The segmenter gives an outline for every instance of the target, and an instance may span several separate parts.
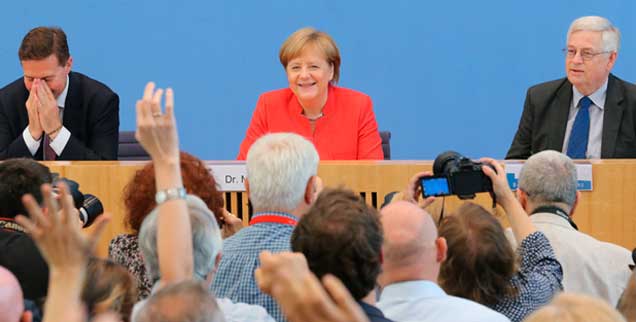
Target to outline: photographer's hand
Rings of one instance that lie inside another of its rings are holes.
[[[495,168],[496,172],[491,168],[487,166],[482,166],[482,171],[491,179],[494,193],[498,204],[502,206],[507,216],[516,239],[519,243],[530,234],[536,231],[536,229],[525,211],[509,187],[504,168],[495,160],[490,158],[483,158],[479,160],[484,163],[492,165]]]
[[[435,197],[429,197],[420,201],[420,198],[422,191],[420,184],[422,178],[433,175],[432,171],[424,171],[414,174],[409,180],[409,182],[405,190],[401,192],[400,197],[395,198],[391,201],[396,201],[401,200],[410,202],[416,204],[422,208],[425,208],[432,204],[435,200]]]

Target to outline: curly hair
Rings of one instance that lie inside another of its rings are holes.
[[[517,290],[510,284],[510,280],[516,272],[515,253],[505,236],[503,228],[496,218],[482,207],[470,202],[466,202],[457,209],[456,213],[444,219],[439,228],[439,236],[446,239],[448,246],[448,257],[441,267],[439,278],[439,284],[450,295],[466,298],[484,305],[493,305],[506,296],[513,296],[517,294]]]
[[[144,219],[156,207],[155,196],[156,188],[155,184],[154,167],[152,162],[136,172],[132,180],[128,183],[124,189],[124,203],[126,207],[125,225],[132,230],[134,234],[138,234],[139,230]],[[214,178],[201,160],[185,152],[180,152],[180,162],[184,186],[188,194],[192,194],[197,196],[204,201],[207,206],[214,214],[221,228],[224,222],[222,214],[222,210],[224,206],[224,201],[221,193],[218,189]]]
[[[365,297],[375,286],[381,267],[381,250],[383,239],[382,228],[377,210],[367,205],[361,198],[351,191],[342,189],[327,189],[323,190],[308,212],[302,216],[292,234],[291,241],[292,250],[296,252],[302,252],[306,257],[310,270],[320,278],[328,273],[333,274],[341,280],[355,299],[359,300]]]

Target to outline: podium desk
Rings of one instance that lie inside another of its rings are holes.
[[[636,246],[636,179],[636,160],[603,160],[591,161],[593,177],[593,191],[584,191],[573,218],[580,230],[604,241],[615,243],[631,250]],[[101,256],[107,256],[108,242],[118,234],[128,232],[123,221],[125,213],[122,195],[123,189],[137,170],[145,165],[146,161],[57,161],[43,163],[62,176],[77,181],[82,192],[96,195],[102,202],[106,211],[112,218],[98,245],[97,253]],[[324,161],[320,163],[318,173],[326,187],[345,187],[360,193],[367,203],[379,208],[386,193],[404,189],[410,177],[417,172],[432,169],[432,161]],[[241,218],[247,224],[250,210],[245,192],[223,192],[227,209]],[[443,204],[444,212],[447,216],[463,202],[455,197],[440,198],[428,209],[434,218],[438,218]],[[491,200],[489,194],[480,194],[473,201],[487,208],[491,208]],[[498,209],[495,213],[501,219],[503,224],[507,225],[502,210]]]

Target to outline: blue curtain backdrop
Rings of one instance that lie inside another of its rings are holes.
[[[341,49],[342,62],[340,85],[367,93],[372,97],[380,129],[392,131],[393,159],[432,159],[443,150],[454,149],[472,157],[489,156],[503,158],[516,130],[527,88],[534,84],[564,76],[564,58],[560,50],[564,47],[567,28],[573,19],[586,15],[602,15],[613,21],[622,31],[622,44],[614,74],[628,81],[636,81],[636,2],[631,0],[529,1],[337,1],[245,0],[223,1],[121,1],[41,1],[5,1],[0,17],[0,84],[4,85],[22,76],[16,50],[27,30],[39,25],[59,25],[66,31],[74,61],[73,68],[109,85],[121,98],[121,130],[133,130],[135,125],[134,105],[148,79],[174,88],[182,148],[204,159],[234,159],[260,93],[287,86],[286,77],[277,57],[280,45],[287,36],[300,27],[313,26],[332,34]]]

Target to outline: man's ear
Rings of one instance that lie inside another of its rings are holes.
[[[573,217],[575,211],[578,205],[580,198],[580,191],[577,190],[575,200],[570,210],[569,216],[572,217]]]
[[[308,180],[305,189],[304,198],[304,202],[309,205],[311,205],[315,199],[314,194],[315,196],[315,176],[311,176]]]
[[[447,256],[447,252],[448,248],[447,243],[444,237],[438,237],[435,242],[437,252],[436,259],[437,263],[441,263],[446,260]]]
[[[73,57],[71,56],[70,55],[67,61],[64,66],[65,73],[68,75],[70,72],[72,67],[73,61]]]
[[[249,183],[248,178],[245,178],[244,182],[245,190],[249,201]]]
[[[523,209],[527,212],[529,212],[528,208],[527,210],[528,204],[528,195],[522,189],[518,188],[517,188],[516,192],[517,198]]]

